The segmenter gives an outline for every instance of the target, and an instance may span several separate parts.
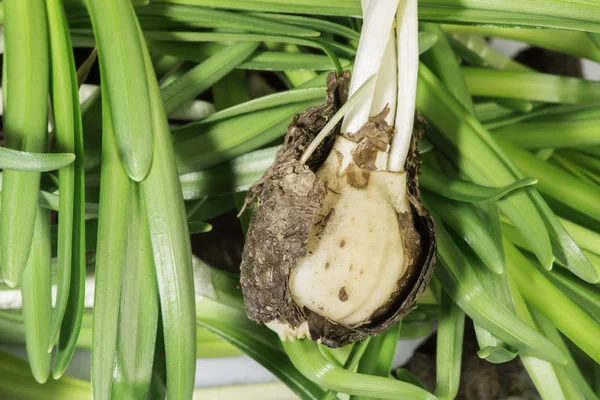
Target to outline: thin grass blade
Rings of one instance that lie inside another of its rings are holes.
[[[144,49],[144,57],[146,65],[147,85],[149,90],[152,113],[151,125],[155,141],[153,163],[145,180],[140,184],[146,207],[160,299],[165,343],[167,374],[167,387],[168,397],[172,399],[186,399],[191,397],[194,388],[196,343],[195,304],[192,259],[187,222],[167,118],[156,79],[153,75],[153,69],[149,54]],[[138,27],[138,34],[141,39],[141,32]]]
[[[430,139],[441,149],[457,162],[458,166],[477,184],[507,185],[523,177],[485,129],[456,99],[431,72],[422,63],[419,68],[419,84],[417,94],[417,106],[437,129],[431,131]],[[531,243],[537,256],[547,269],[551,266],[554,259],[550,240],[544,222],[527,192],[534,192],[529,188],[527,191],[517,192],[497,203],[501,210],[521,231],[526,232],[526,237]]]
[[[23,280],[21,286],[26,346],[29,363],[32,373],[38,383],[43,383],[47,380],[50,370],[51,355],[48,351],[48,340],[50,332],[52,311],[51,277],[50,216],[48,211],[38,206],[34,236],[30,256],[23,274]]]
[[[120,300],[116,355],[112,387],[112,398],[119,399],[146,399],[151,384],[158,315],[158,291],[147,216],[140,189],[138,185],[132,185],[129,208],[129,218],[127,224],[126,255],[123,263]]]
[[[514,280],[515,284],[526,301],[547,317],[566,336],[597,362],[600,362],[600,349],[597,345],[597,338],[600,334],[600,325],[582,311],[579,307],[554,285],[526,258],[510,243],[505,242],[505,250],[508,260],[507,264],[510,278]],[[549,303],[547,299],[553,299]]]
[[[47,152],[49,66],[46,12],[43,0],[9,0],[4,2],[4,36],[3,101],[5,137],[5,146],[11,149],[38,153]],[[3,174],[2,189],[2,207],[0,211],[0,260],[5,280],[9,285],[14,286],[19,284],[30,253],[37,210],[37,195],[40,185],[40,173],[5,170]]]
[[[75,155],[71,153],[65,153],[49,154],[24,152],[4,147],[0,147],[0,169],[5,170],[10,170],[28,172],[46,172],[62,168],[71,164],[75,159]]]
[[[137,32],[137,20],[131,2],[126,0],[85,0],[93,24],[95,38],[98,46],[99,60],[103,68],[106,80],[104,93],[112,99],[110,103],[113,127],[118,150],[126,172],[134,181],[141,181],[148,173],[152,160],[153,139],[151,125],[151,114],[141,42]]]
[[[170,84],[162,90],[162,97],[166,114],[170,114],[207,89],[220,79],[226,75],[255,51],[258,46],[258,42],[242,42],[233,44],[197,66],[179,79]]]
[[[436,384],[435,395],[440,399],[453,399],[457,396],[460,384],[465,314],[445,291],[442,289],[440,294],[436,358]]]
[[[118,333],[119,313],[123,264],[126,260],[127,219],[132,184],[120,160],[113,128],[112,110],[109,103],[110,94],[105,93],[103,97],[103,125],[102,168],[100,198],[100,208],[98,228],[98,240],[96,254],[94,307],[94,330],[92,342],[91,370],[92,392],[94,398],[107,399],[111,397]],[[128,332],[131,339],[135,332]]]
[[[294,366],[304,375],[316,383],[328,389],[352,395],[374,397],[384,399],[396,399],[400,398],[408,400],[433,400],[437,398],[420,387],[412,385],[408,383],[382,377],[355,373],[348,371],[329,362],[319,351],[317,345],[309,340],[297,340],[293,342],[285,341],[283,345]]]
[[[418,182],[425,188],[444,197],[455,200],[467,202],[494,201],[501,199],[515,190],[536,184],[538,179],[528,178],[516,180],[512,183],[502,187],[495,187],[483,186],[460,180],[450,178],[446,175],[441,173],[424,164],[421,169],[421,175]]]
[[[59,170],[59,227],[57,248],[58,276],[56,305],[52,318],[52,326],[49,338],[49,350],[53,347],[57,340],[68,302],[71,285],[80,285],[76,278],[85,273],[85,256],[82,252],[82,243],[85,243],[84,218],[84,186],[82,126],[78,92],[78,81],[67,21],[61,0],[46,0],[49,27],[51,66],[51,93],[56,145],[59,150],[76,153],[75,163]],[[79,303],[83,301],[83,297],[77,298],[78,289],[71,292],[73,304],[79,309]],[[63,335],[70,336],[77,333],[64,331]],[[77,315],[77,310],[69,310],[70,314]]]
[[[438,264],[435,273],[444,289],[469,317],[496,336],[510,345],[527,353],[548,361],[561,363],[565,361],[565,356],[554,344],[518,319],[516,315],[496,301],[481,285],[465,257],[442,225],[436,223],[438,242]]]

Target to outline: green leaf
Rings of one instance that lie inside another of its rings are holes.
[[[349,371],[354,371],[357,367],[371,340],[371,337],[367,337],[362,341],[353,345],[350,353],[344,364],[343,368]],[[329,389],[321,399],[322,400],[337,400],[337,392],[330,390]]]
[[[324,19],[277,13],[252,13],[251,15],[259,16],[266,19],[284,22],[298,26],[307,27],[323,32],[334,34],[352,40],[358,41],[360,37],[360,33],[353,29],[347,27],[338,23],[332,22]]]
[[[147,174],[151,166],[153,142],[151,126],[151,112],[143,58],[143,44],[137,34],[137,21],[132,5],[129,1],[113,0],[85,0],[93,24],[95,37],[98,47],[99,61],[103,68],[106,86],[103,92],[111,98],[110,104],[114,133],[120,157],[127,173],[134,181],[141,181]]]
[[[436,225],[438,244],[438,262],[435,274],[444,289],[468,316],[487,330],[513,347],[517,348],[530,355],[552,362],[565,363],[565,356],[553,343],[518,319],[516,315],[506,308],[498,303],[494,297],[482,287],[468,261],[441,224]]]
[[[4,147],[0,147],[0,169],[28,172],[45,172],[55,170],[70,165],[75,159],[75,155],[70,153],[47,154],[41,153],[32,153],[19,151]]]
[[[423,61],[440,79],[463,106],[473,114],[475,114],[474,107],[472,99],[460,70],[456,56],[446,36],[438,24],[421,24],[422,29],[426,32],[437,36],[437,43],[432,49],[421,57]]]
[[[462,34],[473,34],[485,37],[497,37],[527,43],[533,46],[540,47],[581,58],[586,58],[596,61],[600,61],[600,50],[589,37],[586,32],[566,31],[562,30],[526,29],[514,29],[494,27],[474,26],[444,25],[444,31]],[[494,57],[499,57],[496,52]],[[514,61],[509,65],[515,65]],[[521,67],[519,69],[523,70],[525,68]]]
[[[329,57],[320,54],[300,53],[274,52],[272,51],[259,51],[245,62],[239,65],[237,68],[251,70],[274,71],[299,70],[309,70],[318,71],[331,70],[336,67]],[[350,64],[350,60],[340,59],[340,63],[343,68],[347,68]]]
[[[245,60],[251,54],[256,50],[258,43],[252,42],[242,42],[233,44],[197,66],[162,90],[162,97],[166,114],[170,114],[203,92]]]
[[[199,135],[197,125],[192,124],[172,132],[177,136],[174,145],[179,172],[186,173],[200,170],[217,164],[256,149],[284,135],[287,127],[294,114],[302,111],[311,106],[320,104],[322,99],[299,102],[229,118],[215,123],[203,125],[202,131]]]
[[[119,399],[146,399],[150,386],[152,374],[158,315],[158,291],[146,211],[139,186],[133,185],[130,192],[129,213],[127,220],[127,233],[122,273],[120,301],[117,334],[116,358],[114,364],[112,388],[112,398]]]
[[[499,140],[503,150],[515,163],[524,174],[538,178],[538,182],[536,186],[542,194],[575,209],[600,222],[600,187],[583,182],[560,168],[539,159],[533,155],[511,144]],[[563,190],[566,186],[570,189],[567,191]]]
[[[467,202],[490,201],[500,200],[505,196],[518,189],[536,184],[538,179],[528,178],[516,180],[512,183],[502,187],[493,187],[483,186],[464,181],[453,179],[425,165],[421,166],[419,181],[420,185],[427,189],[444,197],[455,200]]]
[[[420,399],[434,400],[436,397],[419,387],[403,382],[392,379],[376,376],[354,373],[336,366],[324,358],[315,343],[309,340],[298,340],[294,342],[284,341],[283,345],[294,366],[305,376],[321,386],[331,390],[352,395],[374,397],[384,399],[398,399],[415,400]]]
[[[185,4],[197,6],[238,10],[259,11],[300,14],[341,15],[354,16],[362,15],[359,0],[328,0],[324,2],[315,0],[304,0],[300,2],[289,0],[277,1],[265,0],[253,1],[249,2],[244,0],[163,0],[163,2],[168,3]]]
[[[52,316],[52,324],[48,346],[49,351],[57,341],[59,334],[62,335],[56,359],[67,361],[53,372],[57,375],[63,374],[61,370],[69,361],[80,329],[84,299],[85,255],[85,221],[84,151],[78,79],[67,21],[62,2],[58,0],[47,0],[46,4],[49,23],[51,66],[51,92],[56,144],[57,148],[62,151],[74,152],[76,156],[75,163],[59,171],[59,188],[61,195],[59,199],[59,228],[57,244],[58,281],[56,306]],[[66,323],[61,326],[66,314]]]
[[[481,125],[422,63],[419,68],[419,81],[417,93],[417,108],[421,110],[436,129],[432,130],[429,137],[436,145],[456,162],[459,167],[477,184],[490,185],[505,185],[524,177]],[[550,241],[544,222],[528,194],[536,191],[529,189],[514,194],[498,202],[499,208],[519,229],[526,233],[526,237],[533,247],[537,256],[545,267],[550,267],[554,259]]]
[[[90,386],[88,382],[68,377],[63,377],[60,381],[51,380],[42,385],[37,382],[31,374],[27,362],[17,357],[0,350],[0,373],[3,378],[0,382],[0,394],[3,398],[18,399],[42,398],[46,400],[80,400],[90,398]]]
[[[558,288],[565,293],[585,312],[600,323],[600,288],[594,285],[582,281],[563,269],[554,269],[551,273],[546,275]]]
[[[48,352],[48,339],[50,334],[52,311],[51,276],[50,217],[48,210],[38,207],[31,253],[24,271],[21,287],[25,333],[25,339],[28,359],[31,370],[37,382],[42,383],[46,382],[50,371],[50,365],[52,354]]]
[[[157,81],[153,74],[152,64],[145,48],[144,55],[152,113],[152,131],[155,139],[153,163],[145,180],[140,184],[146,206],[160,298],[166,357],[168,398],[185,399],[191,398],[194,386],[196,343],[195,339],[196,335],[194,289],[191,260],[192,256],[190,246],[186,217],[167,118]]]
[[[393,360],[399,337],[401,323],[397,323],[381,334],[372,338],[369,342],[358,364],[357,373],[374,376],[389,377]],[[352,396],[351,400],[369,399],[369,397],[359,396]]]
[[[553,121],[525,122],[506,126],[494,131],[494,134],[524,149],[555,148],[583,147],[600,145],[600,139],[597,134],[597,120],[576,120],[574,121]]]
[[[486,67],[491,67],[496,69],[511,70],[519,70],[530,71],[530,68],[508,57],[504,54],[490,46],[483,36],[477,34],[467,33],[460,31],[461,26],[450,25],[446,25],[442,28],[447,32],[454,32],[453,28],[457,28],[456,32],[449,35],[448,39],[459,56],[475,66]],[[513,31],[517,29],[509,29]],[[533,32],[530,30],[527,32]]]
[[[600,349],[597,345],[597,338],[600,333],[600,326],[561,291],[555,286],[511,244],[505,242],[505,249],[508,259],[513,260],[507,263],[510,276],[513,280],[526,301],[547,317],[560,331],[597,362],[600,362]]]
[[[427,0],[428,4],[452,7],[462,7],[487,10],[492,11],[509,11],[518,10],[520,13],[564,18],[568,18],[576,20],[594,22],[600,22],[598,11],[600,11],[600,5],[596,3],[585,0],[564,1],[562,0],[490,0],[485,2],[481,2],[477,0]]]
[[[198,122],[194,125],[187,126],[190,128],[202,125],[233,117],[283,105],[308,101],[317,100],[325,101],[326,87],[312,87],[310,88],[299,88],[275,93],[257,98],[219,111]],[[183,131],[188,128],[182,128]]]
[[[547,400],[554,399],[566,399],[564,391],[560,384],[559,376],[559,366],[531,356],[521,354],[520,358],[529,375],[542,398]],[[510,288],[514,302],[515,310],[520,319],[529,326],[539,331],[528,307],[519,290],[511,278],[510,283]],[[507,251],[507,258],[511,263],[513,260],[511,256]],[[568,361],[568,351],[563,350]]]
[[[285,21],[279,22],[257,15],[251,15],[208,8],[174,4],[165,4],[155,3],[147,6],[135,8],[141,23],[144,16],[158,17],[162,20],[174,21],[176,26],[224,29],[230,30],[263,33],[278,35],[286,35],[302,37],[315,37],[321,35],[318,31],[308,28],[309,24],[302,25],[285,23]]]
[[[48,44],[45,6],[43,0],[10,0],[3,2],[5,18],[4,33],[5,44],[3,78],[3,88],[5,143],[6,147],[22,151],[41,153],[47,150],[47,138],[48,120],[47,115],[49,76]],[[20,172],[7,170],[3,172],[2,193],[3,198],[0,219],[0,259],[5,281],[13,287],[19,284],[30,253],[37,210],[37,194],[40,183],[40,172]]]
[[[458,393],[461,377],[461,369],[465,314],[445,291],[441,290],[440,296],[436,354],[436,384],[435,395],[440,399],[454,399]]]
[[[479,215],[473,205],[461,202],[444,199],[431,193],[424,193],[425,204],[427,208],[431,208],[436,214],[440,215],[444,222],[464,240],[475,252],[484,263],[486,267],[495,273],[500,274],[504,271],[503,252],[501,248],[498,248],[491,235],[488,234],[489,227]]]
[[[561,76],[536,72],[495,70],[487,68],[461,67],[462,71],[470,93],[475,96],[520,99],[550,103],[587,104],[600,104],[600,82],[591,81],[579,78]]]
[[[131,183],[120,161],[113,129],[112,109],[110,107],[110,94],[105,93],[103,97],[103,123],[102,168],[100,198],[100,210],[98,224],[98,240],[96,252],[94,307],[94,327],[91,362],[91,374],[93,398],[110,398],[112,389],[118,333],[120,300],[121,294],[122,269],[125,262],[129,200],[131,196]],[[129,332],[132,339],[135,332]]]

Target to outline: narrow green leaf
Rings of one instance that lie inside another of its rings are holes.
[[[433,34],[437,37],[437,43],[432,49],[421,57],[423,61],[440,79],[463,106],[473,114],[475,113],[472,99],[460,70],[456,56],[445,34],[437,24],[424,23],[420,25],[424,31]]]
[[[436,397],[419,387],[403,382],[387,378],[350,372],[331,363],[323,357],[315,343],[309,340],[297,340],[293,342],[285,341],[283,345],[294,366],[305,376],[321,386],[339,392],[360,396],[367,396],[385,399],[396,399],[400,398],[408,400],[424,399],[431,400],[436,399]]]
[[[434,170],[426,165],[421,166],[421,174],[419,178],[420,185],[427,189],[444,197],[455,200],[467,202],[488,201],[495,201],[500,199],[518,189],[536,184],[538,179],[528,178],[516,180],[512,183],[502,187],[493,187],[483,186],[464,181],[449,178],[448,176]]]
[[[149,90],[152,113],[151,125],[155,141],[153,163],[145,180],[140,184],[146,206],[160,298],[166,355],[168,397],[174,399],[186,399],[191,397],[194,387],[196,343],[195,305],[191,253],[186,217],[167,118],[157,81],[153,74],[152,64],[145,48],[144,57],[146,65],[147,85]],[[141,31],[137,31],[141,39]]]
[[[274,52],[272,51],[261,51],[256,54],[246,61],[237,67],[241,69],[269,71],[307,70],[320,71],[331,70],[336,67],[329,57],[320,54],[300,53]],[[343,68],[347,68],[351,62],[340,58],[340,63]]]
[[[435,274],[444,289],[468,316],[487,330],[510,345],[536,357],[553,362],[564,363],[565,355],[551,342],[518,319],[516,315],[502,305],[498,304],[495,298],[482,287],[467,260],[445,229],[440,223],[436,226],[438,241],[438,262]]]
[[[165,111],[168,115],[203,92],[245,60],[258,47],[258,43],[252,42],[241,42],[233,44],[197,66],[162,90],[162,98],[164,102]]]
[[[98,222],[98,240],[96,254],[94,308],[94,330],[92,342],[91,369],[92,392],[94,398],[110,398],[112,389],[118,333],[120,299],[121,295],[122,267],[125,261],[129,202],[132,184],[120,161],[113,129],[112,110],[110,106],[110,94],[106,93],[102,96],[103,106],[103,125],[102,166],[99,221]],[[128,332],[129,338],[133,338],[134,332]],[[103,74],[105,65],[101,64]]]
[[[558,370],[560,366],[552,364],[546,361],[530,356],[521,354],[520,358],[529,375],[543,400],[558,399],[562,399],[566,400],[565,394],[558,378]],[[520,319],[529,326],[537,330],[536,324],[526,303],[512,279],[510,279],[510,288],[514,302],[515,310]],[[511,262],[513,261],[511,255],[507,253],[507,259]],[[568,358],[567,351],[564,355]]]
[[[140,181],[148,174],[152,160],[153,140],[151,126],[151,114],[141,42],[137,34],[137,21],[131,2],[126,0],[85,0],[94,29],[94,35],[97,42],[100,63],[103,67],[105,79],[105,93],[112,99],[110,103],[114,133],[120,156],[126,171],[133,180]]]
[[[566,336],[597,362],[600,362],[600,349],[597,345],[597,338],[600,334],[600,325],[585,313],[562,292],[555,286],[511,244],[505,242],[505,249],[507,256],[511,261],[507,263],[510,277],[514,280],[520,292],[526,301],[547,317]]]
[[[558,253],[557,264],[562,266],[568,269],[579,278],[589,283],[599,283],[600,265],[596,266],[591,262],[592,258],[595,254],[580,249],[573,239],[569,235],[556,216],[553,216],[549,230],[552,236],[553,245],[562,246],[560,249],[565,251],[565,253]],[[503,222],[502,226],[503,234],[512,243],[520,248],[531,252],[531,249],[521,233],[511,225]],[[550,207],[543,202],[550,212]]]
[[[334,41],[320,38],[308,39],[297,37],[275,35],[244,33],[206,32],[170,31],[145,31],[144,34],[147,40],[154,41],[176,41],[199,42],[254,42],[258,43],[263,42],[271,42],[292,44],[297,45],[320,49],[331,58],[332,62],[336,65],[336,70],[341,73],[339,62],[336,55],[338,53],[345,56],[352,56],[356,53],[356,49]]]
[[[424,385],[408,370],[404,368],[399,368],[395,371],[395,375],[398,380],[409,383],[411,384],[422,388],[425,389]]]
[[[400,332],[399,336],[401,340],[423,338],[431,334],[434,328],[433,324],[434,320],[429,320],[422,323],[404,323],[400,328]]]
[[[177,159],[179,173],[188,173],[212,166],[261,147],[284,135],[286,129],[294,114],[302,111],[311,106],[321,104],[321,98],[309,101],[298,102],[287,105],[267,109],[204,125],[200,135],[195,124],[191,124],[173,132],[176,137],[174,147]]]
[[[515,308],[512,296],[510,291],[507,273],[497,274],[491,273],[489,269],[484,267],[467,252],[462,253],[468,258],[470,264],[474,266],[474,269],[483,288],[495,299],[498,304],[515,313]],[[480,349],[477,354],[481,358],[493,363],[502,363],[510,361],[516,357],[518,351],[501,340],[479,324],[474,321],[474,326],[477,339]],[[500,245],[503,246],[503,241],[500,241]],[[504,260],[504,253],[501,258]]]
[[[579,78],[554,75],[535,72],[494,70],[489,68],[461,67],[462,71],[471,94],[475,96],[522,99],[550,103],[587,104],[600,104],[600,82],[591,81]]]
[[[436,384],[435,395],[440,399],[453,399],[457,396],[460,384],[461,375],[462,353],[465,317],[464,313],[446,292],[442,289],[439,302],[439,311],[436,354]]]
[[[489,67],[507,70],[519,70],[528,71],[532,69],[518,62],[513,60],[504,54],[490,46],[483,36],[475,34],[458,32],[450,34],[448,39],[460,57],[464,59],[474,66]],[[452,32],[454,25],[447,25],[442,28],[448,32]]]
[[[78,80],[67,21],[61,0],[47,0],[46,5],[49,23],[51,67],[51,94],[56,144],[59,151],[74,152],[77,156],[75,163],[59,171],[59,188],[61,195],[59,199],[59,227],[57,247],[58,276],[56,305],[52,317],[52,325],[48,345],[50,350],[57,341],[65,312],[68,313],[74,325],[67,324],[63,327],[61,343],[73,343],[73,338],[77,338],[79,331],[77,327],[80,322],[79,310],[84,300],[79,277],[85,275],[84,184],[84,159],[81,114],[78,91]],[[70,287],[76,287],[72,292]],[[72,307],[67,309],[69,303]]]
[[[141,19],[145,16],[159,17],[166,20],[176,22],[179,26],[206,28],[226,29],[231,30],[303,37],[315,37],[321,34],[312,27],[308,28],[309,24],[302,25],[285,23],[285,21],[280,22],[276,22],[272,19],[263,17],[258,15],[251,15],[202,7],[197,7],[186,5],[153,3],[147,6],[136,8],[137,15]]]
[[[152,374],[158,315],[158,292],[147,216],[140,189],[138,185],[133,185],[130,198],[124,261],[123,260],[116,354],[113,377],[112,390],[112,398],[119,399],[146,399],[150,386]]]
[[[597,134],[597,120],[576,120],[574,121],[551,121],[525,122],[506,126],[494,131],[494,134],[520,147],[527,149],[552,148],[562,148],[583,147],[600,145],[600,139]]]
[[[503,150],[510,157],[524,174],[538,178],[538,182],[536,186],[542,194],[573,208],[600,222],[600,187],[587,184],[561,169],[549,163],[543,161],[531,154],[511,144],[499,140]],[[566,187],[570,187],[568,191],[562,190]]]
[[[5,146],[16,150],[39,153],[47,151],[47,137],[48,121],[47,117],[49,77],[48,43],[46,14],[43,0],[9,0],[3,2],[5,18],[4,33],[5,44],[3,78],[3,87]],[[37,210],[37,194],[40,183],[40,172],[20,172],[7,170],[3,172],[2,193],[3,198],[0,216],[0,259],[5,281],[11,286],[18,286],[30,253]]]
[[[586,379],[582,374],[568,348],[562,336],[553,324],[536,309],[529,307],[530,311],[538,329],[561,348],[567,356],[568,360],[567,364],[562,367],[554,366],[562,371],[559,375],[559,380],[563,388],[568,387],[567,393],[573,393],[566,396],[570,399],[578,397],[593,400],[597,400],[598,396],[594,393]]]
[[[303,88],[293,89],[286,91],[279,92],[264,96],[221,110],[198,122],[198,125],[210,123],[221,120],[246,114],[257,111],[293,103],[315,100],[319,100],[323,101],[325,97],[326,87],[313,87],[311,88]]]
[[[492,100],[504,107],[520,113],[527,113],[533,110],[533,104],[526,100],[520,99],[506,98],[502,98],[488,97],[488,99]]]
[[[485,2],[481,2],[477,0],[427,0],[427,4],[432,4],[453,7],[462,7],[495,11],[509,11],[518,10],[520,13],[574,19],[582,21],[596,22],[600,22],[598,11],[600,11],[600,5],[592,1],[582,0],[575,0],[571,2],[567,2],[560,0],[490,0]]]
[[[541,28],[583,30],[598,32],[600,31],[597,23],[584,21],[565,17],[549,16],[538,13],[524,13],[518,8],[492,10],[486,9],[478,9],[478,7],[468,7],[455,1],[452,7],[440,4],[439,0],[429,0],[428,2],[419,2],[419,20],[451,24],[482,25],[518,28]]]
[[[471,114],[456,99],[422,63],[419,68],[419,83],[417,93],[417,106],[426,116],[431,124],[438,129],[431,130],[430,138],[437,146],[453,159],[457,164],[475,183],[487,185],[504,185],[512,183],[523,176],[495,142],[491,136]],[[550,267],[554,259],[550,240],[544,222],[528,194],[536,191],[529,188],[527,191],[520,191],[498,202],[501,211],[521,230],[526,233],[526,237],[530,242],[537,256],[545,267]]]
[[[600,253],[600,249],[597,244],[600,243],[600,232],[596,232],[581,226],[563,218],[559,218],[560,223],[564,226],[567,231],[575,241],[578,245],[580,247],[591,252]]]
[[[354,371],[357,367],[371,340],[371,337],[367,337],[363,341],[354,344],[350,353],[343,367],[349,371]],[[325,394],[320,400],[337,400],[337,391],[328,390]]]
[[[51,277],[50,216],[48,211],[38,207],[31,253],[24,271],[21,287],[25,333],[25,339],[28,358],[32,373],[38,383],[45,383],[50,371],[51,353],[48,352],[48,339],[50,334],[52,310]]]
[[[88,382],[68,377],[64,377],[59,381],[49,381],[42,385],[37,382],[31,374],[27,362],[17,357],[0,350],[0,373],[3,377],[0,381],[0,396],[9,399],[32,399],[30,398],[49,400],[81,400],[90,398],[90,386]]]
[[[585,312],[600,323],[600,289],[595,285],[584,282],[565,270],[557,269],[546,275],[557,286],[565,293]]]
[[[310,27],[311,29],[315,29],[322,32],[331,33],[352,40],[358,41],[360,37],[360,33],[357,31],[340,24],[323,19],[295,15],[276,13],[252,13],[257,16],[275,21],[279,21],[303,27]]]
[[[248,2],[244,0],[163,0],[162,2],[169,3],[184,4],[206,7],[239,10],[276,12],[300,14],[309,14],[359,16],[362,14],[359,0],[328,0],[327,2],[312,0],[305,0],[301,2],[286,0],[282,1],[262,0]]]
[[[490,270],[497,274],[501,274],[504,271],[503,254],[502,248],[498,248],[492,237],[488,233],[489,228],[484,221],[478,214],[473,205],[461,202],[444,199],[431,193],[424,193],[424,197],[427,207],[433,209],[453,231],[455,231],[473,250]]]
[[[357,373],[368,375],[386,377],[390,375],[393,360],[399,337],[400,328],[402,323],[400,322],[391,327],[383,333],[371,339],[358,364]],[[352,396],[351,400],[365,400],[371,398],[362,396]]]
[[[419,54],[423,54],[433,47],[437,42],[438,38],[438,36],[430,32],[419,32],[419,39],[418,37],[419,42],[418,44],[419,50]]]
[[[567,31],[561,30],[531,29],[514,29],[498,27],[447,25],[443,25],[445,31],[463,34],[472,34],[479,35],[483,37],[497,37],[527,43],[533,46],[540,47],[574,56],[580,58],[586,58],[596,61],[600,61],[600,51],[589,37],[586,32]]]
[[[73,162],[75,158],[75,154],[67,153],[49,154],[24,152],[4,147],[0,147],[0,169],[28,172],[45,172],[55,170],[67,166]]]

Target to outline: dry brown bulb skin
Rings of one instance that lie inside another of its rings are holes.
[[[309,338],[331,347],[343,346],[382,332],[415,308],[416,300],[429,282],[435,261],[436,245],[433,221],[421,203],[417,177],[420,164],[416,147],[421,131],[416,131],[411,140],[411,147],[404,170],[397,172],[386,171],[387,151],[394,131],[384,120],[387,109],[372,118],[357,132],[340,135],[339,128],[322,144],[305,165],[298,162],[305,149],[345,100],[350,75],[346,73],[338,79],[334,74],[329,74],[327,104],[307,110],[296,116],[288,128],[284,146],[279,152],[275,162],[249,192],[247,202],[257,198],[245,245],[241,267],[241,283],[249,319],[265,324],[278,333],[282,339]]]

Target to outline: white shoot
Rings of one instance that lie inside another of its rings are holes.
[[[383,57],[394,20],[394,14],[391,10],[396,10],[399,0],[379,0],[370,2],[365,16],[356,57],[349,93],[351,95],[372,75],[379,72]],[[342,132],[357,132],[368,120],[375,88],[371,86],[368,91],[352,108],[342,123]]]
[[[397,67],[396,38],[393,29],[390,33],[388,41],[381,65],[378,74],[373,98],[370,111],[370,115],[378,115],[388,104],[390,111],[385,120],[389,125],[393,125],[396,112],[397,96],[398,98],[397,81],[398,74]]]
[[[412,135],[415,107],[419,57],[418,42],[418,27],[417,0],[401,0],[396,14],[397,24],[397,39],[398,75],[397,90],[398,102],[395,120],[395,134],[392,141],[388,165],[388,171],[401,171],[404,167],[409,148]]]

